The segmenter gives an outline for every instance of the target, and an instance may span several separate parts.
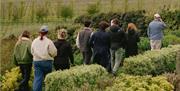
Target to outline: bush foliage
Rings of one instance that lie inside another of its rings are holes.
[[[46,91],[75,91],[79,88],[83,88],[83,86],[88,85],[90,85],[90,88],[88,89],[93,89],[97,82],[97,80],[102,78],[103,77],[107,76],[107,71],[102,67],[98,65],[84,65],[80,66],[72,67],[72,68],[68,70],[60,71],[53,72],[47,75],[45,79],[45,87]]]
[[[119,19],[120,23],[121,23],[120,26],[122,26],[122,27],[125,31],[127,27],[127,24],[131,22],[136,24],[137,27],[140,31],[141,29],[141,35],[145,36],[146,35],[146,31],[149,23],[153,20],[153,15],[151,15],[147,16],[148,13],[145,12],[145,10],[139,10],[137,11],[132,11],[124,13],[119,13],[121,12],[116,13],[112,12],[106,13],[100,13],[96,14],[89,16],[91,15],[82,15],[78,17],[73,21],[76,23],[82,23],[85,21],[83,20],[89,19],[93,21],[93,27],[97,28],[98,27],[98,23],[103,20],[108,21],[106,22],[110,22],[111,19],[115,18]],[[167,25],[167,29],[171,30],[171,31],[180,29],[180,21],[179,23],[180,15],[180,10],[178,10],[172,11],[167,9],[163,9],[160,13],[161,16],[163,20]]]
[[[20,68],[19,67],[15,67],[13,68],[9,71],[6,71],[5,75],[2,76],[2,80],[1,89],[3,91],[15,91],[13,90],[18,89],[20,81],[22,80],[22,75],[21,77],[22,74],[20,72]],[[33,73],[33,71],[32,69],[31,76],[29,83],[30,87],[32,88]]]
[[[176,55],[178,50],[180,50],[180,45],[173,45],[175,46],[170,46],[166,48],[162,48],[162,49],[158,51],[159,50],[155,51],[148,51],[142,54],[125,59],[124,63],[123,64],[122,69],[121,67],[118,73],[122,73],[122,72],[127,74],[138,75],[157,75],[167,72],[173,72],[175,69]]]
[[[114,84],[112,87],[107,87],[106,91],[173,91],[174,88],[173,85],[168,82],[166,77],[162,76],[153,77],[149,76],[134,76],[122,74],[120,76],[115,79]]]

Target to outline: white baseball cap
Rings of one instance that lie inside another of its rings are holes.
[[[40,31],[41,32],[48,32],[48,27],[46,25],[42,25],[44,26],[41,26]]]
[[[162,17],[157,13],[153,15],[155,16],[154,17],[158,18]]]

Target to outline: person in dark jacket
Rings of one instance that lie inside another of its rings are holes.
[[[126,44],[125,53],[126,57],[133,56],[137,55],[138,53],[138,44],[136,44],[140,41],[139,36],[139,32],[138,34],[137,29],[135,25],[136,24],[130,23],[129,22],[128,27],[126,33],[127,33],[126,36]]]
[[[76,40],[76,44],[77,46],[80,50],[83,56],[83,60],[84,62],[82,63],[86,64],[90,64],[91,60],[92,52],[91,48],[88,43],[92,32],[92,31],[91,27],[90,29],[91,21],[85,21],[84,26],[85,26],[83,30],[79,32]]]
[[[62,69],[60,70],[68,69],[70,68],[70,64],[74,64],[74,59],[72,51],[72,48],[69,42],[66,41],[67,35],[67,31],[64,29],[60,29],[58,32],[58,40],[54,42],[55,45],[57,49],[57,55],[54,59],[54,64],[55,70],[57,70]]]
[[[111,38],[111,65],[112,73],[115,74],[119,67],[121,62],[123,62],[125,50],[124,51],[125,37],[125,32],[119,27],[119,23],[118,19],[113,19],[112,21],[111,19],[110,33],[109,31]]]
[[[16,91],[29,91],[29,86],[28,82],[30,78],[30,77],[32,66],[33,57],[31,53],[31,45],[32,41],[30,39],[30,33],[28,31],[24,31],[17,42],[15,46],[13,56],[13,60],[15,64],[16,65],[20,67],[20,71],[22,74],[22,79],[19,86],[19,89],[14,90]]]
[[[110,64],[110,37],[109,33],[104,30],[108,27],[109,27],[109,24],[107,22],[103,21],[102,20],[99,24],[99,28],[97,32],[93,33],[93,34],[90,39],[90,45],[93,49],[93,59],[94,63],[96,63],[104,67],[110,72],[110,67],[111,69]]]

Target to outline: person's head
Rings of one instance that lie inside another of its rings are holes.
[[[20,35],[16,44],[16,45],[20,43],[22,41],[22,37],[29,38],[30,38],[30,32],[29,32],[26,30],[24,30],[21,35]]]
[[[135,24],[133,23],[128,23],[127,32],[130,30],[137,31],[137,28]]]
[[[105,21],[101,21],[99,24],[99,28],[103,30],[104,30],[109,27],[109,24]]]
[[[86,20],[84,23],[85,28],[86,27],[90,27],[91,23],[91,21],[90,20]]]
[[[40,38],[41,36],[40,40],[43,40],[43,36],[47,35],[48,31],[48,27],[44,25],[42,26],[41,27],[39,32],[40,34]]]
[[[61,30],[58,30],[58,39],[66,39],[67,37],[67,30],[63,29],[59,29]]]
[[[155,20],[159,20],[161,17],[157,12],[155,15],[154,13],[154,18]]]
[[[31,38],[30,37],[30,32],[29,32],[26,30],[22,32],[21,37]]]
[[[119,25],[119,21],[116,17],[115,19],[112,19],[111,22],[111,26],[114,25]]]

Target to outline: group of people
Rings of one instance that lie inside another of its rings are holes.
[[[112,72],[114,75],[117,70],[120,64],[122,64],[122,62],[125,56],[127,57],[137,55],[138,51],[137,43],[139,42],[139,34],[135,25],[136,24],[130,23],[129,22],[128,27],[126,31],[122,30],[122,29],[119,25],[119,20],[117,19],[112,19],[110,24],[105,21],[102,21],[99,23],[99,27],[97,31],[95,32],[94,33],[90,27],[91,23],[91,21],[85,21],[84,24],[85,28],[81,31],[79,32],[76,40],[76,44],[77,46],[80,50],[83,56],[83,60],[84,64],[96,63],[106,68],[108,72]],[[110,27],[109,28],[109,29],[106,28]],[[92,62],[91,60],[92,58]]]
[[[47,26],[42,26],[39,31],[39,36],[32,41],[31,41],[30,37],[30,33],[28,31],[24,31],[19,38],[15,46],[13,56],[13,61],[15,65],[19,66],[22,74],[22,80],[17,91],[28,91],[29,87],[28,83],[30,76],[33,61],[34,72],[33,91],[42,91],[43,81],[46,75],[52,71],[52,66],[54,65],[55,70],[60,70],[69,69],[74,63],[74,59],[71,44],[66,40],[68,36],[66,29],[62,29],[58,28],[56,29],[57,33],[57,37],[58,39],[54,42],[50,39],[47,36],[49,30]],[[76,44],[82,54],[83,58],[83,63],[87,65],[92,63],[96,63],[104,67],[109,73],[115,74],[119,67],[123,63],[123,59],[126,57],[133,56],[138,54],[138,47],[137,43],[140,41],[139,37],[139,33],[137,28],[134,23],[129,23],[126,30],[123,30],[119,25],[119,19],[112,19],[110,25],[107,21],[102,21],[99,23],[99,27],[97,31],[93,31],[90,27],[92,22],[88,20],[84,22],[84,29],[79,32],[76,39]],[[154,15],[155,19],[149,24],[148,31],[148,35],[150,39],[151,47],[152,50],[156,49],[160,49],[162,36],[163,36],[162,31],[166,25],[161,19],[159,14]]]

